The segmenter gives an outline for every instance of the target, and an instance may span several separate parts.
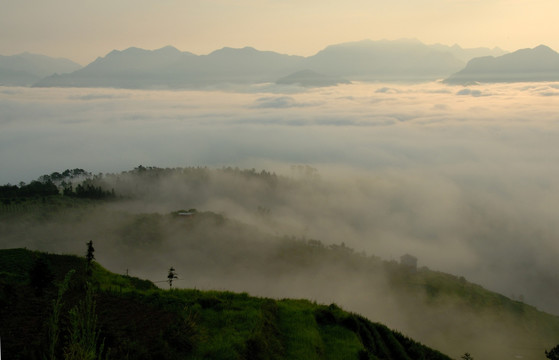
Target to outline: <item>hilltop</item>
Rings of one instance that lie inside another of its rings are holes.
[[[48,332],[55,322],[60,332],[52,354],[58,355],[84,348],[83,342],[74,342],[73,311],[84,311],[93,321],[89,323],[79,317],[80,325],[92,332],[86,338],[95,342],[90,351],[118,359],[175,359],[179,358],[242,359],[421,359],[446,360],[450,358],[364,317],[344,311],[334,304],[327,306],[304,300],[257,298],[244,293],[219,291],[179,290],[164,291],[148,281],[112,273],[93,262],[89,278],[85,271],[86,259],[74,256],[42,253],[21,249],[0,250],[0,310],[3,353],[11,359],[38,359],[47,354],[53,341]],[[56,299],[61,300],[60,315],[56,322],[52,317]],[[56,294],[63,285],[56,284],[66,284],[68,289],[61,296]],[[93,295],[89,299],[85,287],[92,287]],[[71,274],[68,282],[64,283],[65,274]],[[80,305],[88,302],[90,307],[83,309]]]

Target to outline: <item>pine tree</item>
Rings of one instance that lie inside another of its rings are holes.
[[[86,242],[87,248],[86,259],[89,265],[95,259],[94,254],[95,249],[94,249],[92,241],[90,240],[87,244]]]
[[[87,247],[86,260],[87,261],[86,266],[86,272],[87,276],[91,276],[92,273],[91,266],[92,261],[95,259],[94,254],[95,249],[94,249],[92,241],[90,239],[90,241],[86,243]]]

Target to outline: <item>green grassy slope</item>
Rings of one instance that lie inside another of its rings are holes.
[[[190,290],[161,290],[150,282],[130,277],[113,274],[94,263],[90,282],[94,288],[99,330],[110,358],[119,359],[364,359],[450,359],[445,356],[379,324],[373,323],[358,315],[345,312],[335,305],[325,306],[303,300],[276,300],[252,297],[244,293]],[[48,346],[47,325],[57,291],[56,284],[61,282],[65,274],[72,268],[76,271],[63,298],[64,304],[60,321],[62,331],[56,353],[62,358],[68,337],[69,320],[68,311],[84,297],[85,260],[76,256],[47,254],[21,249],[0,250],[0,332],[3,354],[6,359],[42,359]],[[30,275],[37,263],[47,264],[46,272],[53,275],[40,285]]]

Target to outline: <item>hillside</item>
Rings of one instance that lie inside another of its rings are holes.
[[[304,217],[286,194],[297,197],[304,193],[306,199],[311,199],[314,213],[319,210],[313,197],[326,193],[312,168],[300,167],[295,170],[303,174],[301,179],[287,178],[263,171],[231,169],[184,168],[166,169],[141,166],[133,170],[121,173],[93,176],[79,169],[42,176],[38,182],[23,186],[5,186],[0,189],[0,235],[2,248],[25,247],[46,251],[83,254],[85,241],[92,239],[97,250],[96,257],[112,271],[131,274],[157,282],[163,286],[169,266],[175,267],[179,275],[177,287],[210,290],[220,289],[269,298],[304,298],[327,304],[333,303],[386,325],[455,358],[466,352],[491,359],[541,359],[544,350],[556,345],[559,334],[559,317],[542,312],[525,303],[485,289],[460,276],[431,270],[403,257],[400,262],[384,260],[349,247],[350,237],[340,237],[338,242],[291,235],[292,227],[285,225],[288,220],[279,210],[282,203],[294,217]],[[230,208],[229,214],[193,209],[204,204],[219,209]],[[77,177],[83,182],[69,188],[67,181]],[[63,194],[52,194],[52,189],[64,183]],[[336,211],[337,220],[347,221],[343,213]],[[313,219],[306,213],[305,223],[310,224]],[[243,201],[249,201],[246,206],[253,212],[243,210]]]
[[[38,359],[47,354],[50,342],[48,332],[54,302],[57,298],[57,286],[71,269],[75,271],[68,284],[68,289],[61,298],[63,303],[59,320],[60,335],[54,354],[70,353],[72,338],[72,308],[87,298],[83,285],[89,280],[94,291],[93,299],[96,318],[93,328],[99,335],[95,350],[115,359],[244,359],[448,359],[449,358],[377,323],[373,323],[361,316],[343,311],[336,305],[321,305],[304,300],[277,300],[221,291],[175,290],[169,291],[158,289],[151,282],[110,273],[95,262],[90,278],[84,272],[86,260],[75,256],[40,253],[22,249],[0,250],[0,332],[3,354],[10,359]],[[41,279],[37,279],[39,267]]]

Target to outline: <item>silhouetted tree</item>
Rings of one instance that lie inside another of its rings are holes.
[[[461,356],[461,359],[466,360],[473,360],[473,358],[470,354],[466,352],[465,354]]]
[[[176,273],[174,268],[172,267],[170,267],[167,278],[169,279],[167,280],[169,284],[170,288],[172,288],[172,284],[173,280],[178,278],[177,274]]]
[[[559,360],[559,345],[556,345],[555,347],[548,352],[546,349],[545,353],[546,357],[547,358],[551,360]]]
[[[90,240],[87,244],[86,242],[87,248],[86,259],[89,265],[94,259],[95,259],[94,254],[95,249],[94,249],[92,241]]]
[[[88,276],[91,275],[91,264],[94,259],[95,259],[94,254],[95,249],[94,249],[92,241],[90,239],[90,241],[86,243],[87,247],[86,260],[87,261],[86,266],[86,272]]]

